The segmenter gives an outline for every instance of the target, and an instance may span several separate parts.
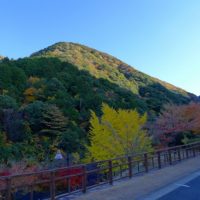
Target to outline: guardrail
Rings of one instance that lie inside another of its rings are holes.
[[[52,200],[58,199],[60,197],[68,195],[73,193],[82,191],[84,193],[90,188],[98,186],[102,184],[108,184],[112,185],[114,181],[127,177],[131,178],[140,173],[147,173],[151,170],[161,169],[163,167],[179,163],[183,160],[200,155],[200,143],[192,143],[192,144],[177,146],[163,149],[152,152],[147,152],[135,155],[123,156],[113,159],[96,162],[85,165],[76,165],[68,167],[58,168],[51,170],[46,170],[30,173],[19,174],[8,176],[0,176],[0,200],[23,199],[29,199],[31,200],[38,199],[37,194],[44,196],[41,198],[48,198]]]

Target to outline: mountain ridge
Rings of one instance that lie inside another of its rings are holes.
[[[138,94],[138,87],[145,84],[139,84],[136,82],[144,76],[143,80],[146,78],[153,83],[158,83],[175,93],[178,93],[188,97],[195,95],[189,92],[188,92],[181,88],[175,86],[167,82],[151,76],[144,73],[115,57],[106,53],[102,52],[90,47],[84,45],[71,42],[58,42],[34,53],[29,57],[56,57],[62,60],[62,61],[66,61],[71,63],[75,65],[80,69],[84,69],[88,71],[93,75],[98,78],[106,78],[98,71],[102,70],[107,71],[115,70],[115,73],[119,76],[125,76],[124,82],[121,86],[125,86],[126,89],[131,88],[132,92]],[[109,81],[116,83],[116,81],[106,76]],[[132,84],[128,83],[125,79],[132,79]],[[132,77],[135,76],[135,79]],[[111,68],[108,67],[111,66]]]

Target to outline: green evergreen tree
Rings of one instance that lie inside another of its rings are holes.
[[[56,137],[61,134],[61,133],[66,131],[68,121],[67,119],[62,113],[57,106],[53,105],[49,105],[44,108],[42,116],[42,123],[43,127],[40,132],[41,135],[45,135],[51,137],[52,139],[55,137]]]

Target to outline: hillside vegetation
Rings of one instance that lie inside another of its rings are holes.
[[[135,108],[142,114],[146,111],[152,119],[159,113],[164,104],[168,103],[181,104],[189,103],[192,100],[197,100],[196,96],[174,86],[151,77],[138,71],[119,60],[109,55],[81,45],[70,43],[58,43],[34,54],[30,57],[16,60],[3,59],[0,64],[0,162],[7,163],[11,160],[19,160],[28,158],[40,161],[52,159],[57,147],[68,153],[78,152],[82,156],[85,152],[85,144],[89,143],[88,131],[89,127],[90,111],[93,110],[99,117],[101,114],[101,108],[102,102],[106,103],[114,108],[132,109]]]
[[[154,78],[139,71],[125,63],[114,57],[105,53],[96,50],[83,45],[73,43],[61,42],[46,48],[31,55],[33,57],[55,57],[61,59],[62,61],[66,61],[71,63],[75,65],[80,69],[84,69],[88,71],[93,75],[98,78],[104,78],[121,86],[127,88],[133,92],[139,94],[139,88],[145,86],[154,84],[159,83],[166,88],[177,93],[187,96],[189,95],[187,92],[168,83],[162,81],[158,79]]]
[[[4,59],[4,57],[0,55],[0,60]]]

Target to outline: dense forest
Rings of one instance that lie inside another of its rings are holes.
[[[92,110],[99,116],[101,116],[101,106],[103,102],[116,109],[120,108],[125,109],[135,109],[141,114],[147,113],[149,122],[154,120],[165,104],[187,104],[191,101],[199,101],[196,96],[176,87],[149,76],[140,72],[117,59],[109,55],[81,45],[70,43],[58,43],[34,54],[30,57],[16,60],[11,60],[7,58],[2,58],[0,62],[0,162],[7,164],[12,161],[27,159],[39,162],[52,159],[57,148],[66,153],[76,153],[83,157],[86,151],[84,146],[90,142],[88,135],[90,125],[89,122]]]

